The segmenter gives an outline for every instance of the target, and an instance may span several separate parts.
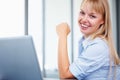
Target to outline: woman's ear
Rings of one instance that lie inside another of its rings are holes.
[[[101,23],[102,26],[104,24],[104,20],[102,20]]]

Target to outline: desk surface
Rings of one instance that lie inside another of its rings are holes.
[[[43,80],[78,80],[76,79],[63,79],[51,78],[43,78]]]
[[[43,80],[59,80],[61,79],[53,78],[43,78]]]

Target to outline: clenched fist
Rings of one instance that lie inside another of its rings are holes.
[[[70,29],[67,23],[60,23],[62,24],[58,24],[56,27],[56,31],[59,37],[68,37],[66,36],[70,33]]]

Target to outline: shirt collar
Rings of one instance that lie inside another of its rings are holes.
[[[92,41],[90,37],[86,38],[85,37],[82,43],[83,48],[86,49],[87,47],[90,43]]]
[[[87,38],[82,37],[81,43],[83,48],[85,49],[90,45],[91,45],[95,44],[101,40],[101,38],[100,37],[96,37],[96,38],[92,40],[91,37],[87,37]]]

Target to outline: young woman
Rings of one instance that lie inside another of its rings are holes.
[[[111,27],[110,14],[108,0],[83,0],[82,4],[81,5],[79,17],[78,21],[80,29],[80,30],[83,34],[83,36],[80,41],[79,44],[79,54],[75,61],[74,61],[71,65],[68,58],[67,43],[67,37],[70,32],[70,29],[67,23],[62,23],[58,25],[57,24],[56,31],[57,33],[59,38],[58,47],[58,62],[59,74],[60,78],[76,78],[79,80],[112,80],[117,79],[115,80],[120,80],[120,77],[117,75],[120,75],[120,71],[119,67],[120,61],[117,53],[114,46],[113,47],[112,32]]]

